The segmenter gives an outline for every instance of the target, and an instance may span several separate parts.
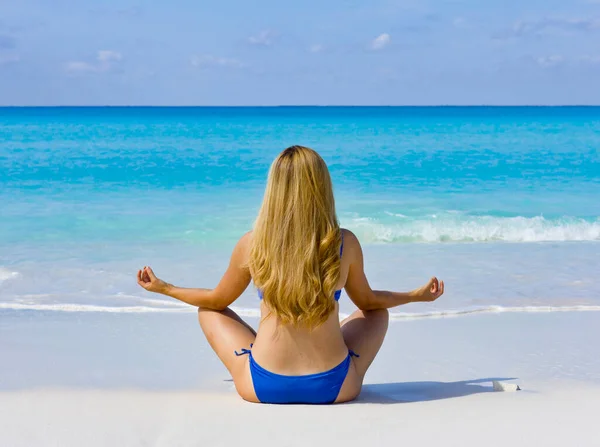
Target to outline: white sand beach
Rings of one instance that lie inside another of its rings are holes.
[[[388,404],[370,400],[368,391],[358,403],[329,407],[252,405],[238,400],[232,394],[218,395],[194,391],[184,392],[99,391],[31,391],[2,394],[0,406],[2,421],[1,444],[7,446],[108,446],[226,446],[239,445],[274,446],[347,445],[351,446],[404,444],[417,445],[476,446],[538,445],[549,446],[598,446],[598,434],[596,421],[600,396],[600,387],[565,386],[559,389],[525,393],[484,393],[453,398],[431,400]],[[428,389],[434,393],[452,389],[438,384]],[[407,394],[420,389],[416,385],[406,387]]]
[[[484,315],[445,319],[424,319],[392,323],[385,344],[367,376],[363,393],[355,403],[332,406],[278,406],[249,404],[237,397],[227,374],[205,342],[192,314],[163,315],[48,313],[16,312],[2,314],[0,349],[3,355],[0,377],[0,446],[175,446],[259,445],[263,446],[348,445],[352,446],[391,444],[467,446],[523,446],[535,444],[546,446],[599,446],[600,439],[595,422],[600,406],[600,358],[598,316],[596,312]],[[520,384],[521,392],[493,392],[491,380]]]

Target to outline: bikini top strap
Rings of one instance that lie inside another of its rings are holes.
[[[341,239],[340,254],[340,258],[342,255],[343,251],[344,237],[344,233],[342,229],[341,232]]]

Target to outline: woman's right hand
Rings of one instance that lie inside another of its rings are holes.
[[[137,277],[137,281],[140,286],[147,290],[151,292],[159,293],[163,293],[166,291],[168,284],[164,281],[156,277],[156,276],[150,267],[146,266],[143,269],[138,271]]]
[[[432,277],[427,284],[420,288],[415,291],[418,301],[425,302],[432,302],[436,300],[444,293],[444,281],[438,281],[437,277]]]

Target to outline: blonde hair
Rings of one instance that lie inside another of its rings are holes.
[[[271,314],[275,315],[281,323],[313,329],[325,322],[335,307],[334,294],[340,275],[340,255],[341,233],[336,214],[332,183],[327,166],[324,161],[314,150],[300,146],[292,146],[283,151],[272,164],[262,205],[254,228],[248,264],[255,286],[262,291],[264,301],[267,305]]]

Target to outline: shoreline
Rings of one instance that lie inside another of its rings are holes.
[[[440,319],[455,318],[491,314],[532,313],[600,312],[600,305],[577,304],[575,305],[553,306],[549,305],[529,306],[504,306],[500,305],[474,306],[463,308],[454,308],[433,310],[428,312],[390,312],[390,322],[405,321],[424,319]],[[76,304],[71,303],[47,304],[0,303],[0,314],[18,313],[22,312],[29,313],[51,313],[55,312],[74,313],[103,313],[112,314],[116,313],[131,314],[161,313],[187,314],[196,312],[197,308],[186,304],[180,304],[176,302],[170,303],[165,300],[164,307],[134,306],[111,306]],[[243,308],[232,306],[230,308],[240,316],[247,318],[260,318],[260,308]],[[340,313],[340,321],[349,316],[349,313]]]
[[[364,245],[365,268],[370,284],[381,290],[411,290],[422,285],[432,273],[446,282],[447,288],[444,298],[433,303],[414,303],[391,311],[399,318],[444,315],[467,312],[483,312],[560,310],[571,309],[577,310],[577,306],[600,306],[600,296],[596,272],[598,243],[533,243],[529,245],[501,243],[440,245],[414,244],[401,247],[390,245]],[[98,260],[81,262],[46,259],[34,262],[18,263],[0,269],[1,290],[0,313],[4,314],[9,309],[51,311],[155,312],[159,310],[188,313],[186,306],[174,300],[150,294],[139,287],[134,280],[136,268],[151,263],[156,273],[181,287],[214,287],[227,267],[229,260],[229,249],[197,251],[195,247],[181,249],[160,247],[147,252],[131,247],[113,255],[115,260]],[[258,297],[251,285],[232,305],[246,316],[258,316]],[[339,312],[348,315],[355,309],[343,291]],[[12,256],[23,256],[17,251]],[[40,277],[39,270],[47,273]]]

